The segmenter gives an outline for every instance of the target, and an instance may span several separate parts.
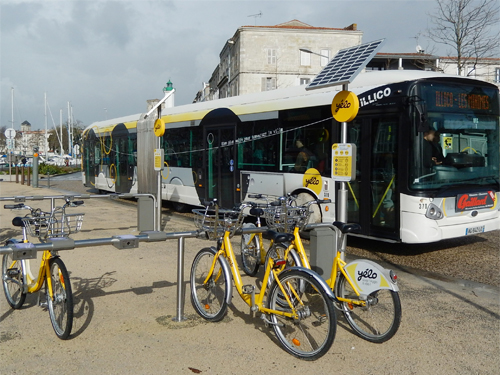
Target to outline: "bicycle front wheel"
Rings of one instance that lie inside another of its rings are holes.
[[[257,274],[260,264],[261,254],[259,238],[256,234],[242,234],[241,239],[241,253],[242,267],[245,273],[249,276],[254,276]],[[245,225],[245,227],[254,227],[256,226],[250,223]]]
[[[397,292],[387,289],[381,289],[368,295],[366,302],[366,306],[362,306],[348,302],[340,302],[340,308],[343,313],[345,318],[350,326],[358,336],[370,342],[379,343],[385,342],[394,336],[399,327],[401,319],[401,307],[399,295]],[[360,300],[343,274],[340,274],[336,287],[336,296],[353,300]]]
[[[335,338],[337,322],[332,300],[326,294],[321,284],[307,273],[301,270],[294,270],[278,275],[279,282],[283,287],[290,303],[283,307],[283,294],[280,287],[275,280],[268,296],[268,309],[286,312],[296,312],[296,317],[287,317],[276,314],[270,314],[270,320],[275,333],[285,350],[296,357],[306,360],[316,360],[325,354],[330,348]]]
[[[191,290],[191,300],[194,308],[200,316],[209,321],[217,322],[223,319],[227,311],[228,306],[227,301],[229,296],[231,279],[222,266],[220,257],[217,260],[212,273],[209,279],[205,282],[212,267],[216,253],[215,249],[211,248],[204,248],[198,252],[194,259],[191,270],[190,280]]]
[[[14,309],[20,309],[26,298],[26,294],[24,291],[24,280],[23,276],[25,271],[24,270],[23,262],[20,260],[13,260],[13,253],[3,255],[2,260],[2,282],[4,291],[8,304]]]
[[[50,280],[46,279],[46,296],[50,319],[54,330],[57,336],[61,339],[67,339],[71,332],[73,321],[73,298],[70,280],[67,270],[63,262],[59,257],[49,259],[49,264],[52,288],[53,295],[51,299],[49,293],[49,289],[47,284]]]

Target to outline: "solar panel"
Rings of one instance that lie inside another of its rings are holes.
[[[351,83],[354,79],[375,55],[381,46],[385,39],[380,40],[340,50],[337,54],[313,80],[306,88],[307,90]]]

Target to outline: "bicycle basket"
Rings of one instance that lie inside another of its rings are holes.
[[[295,227],[299,227],[301,230],[307,223],[311,212],[307,207],[271,206],[264,210],[264,216],[268,227],[279,232],[283,232],[292,233]]]
[[[22,219],[29,235],[34,237],[41,238],[47,238],[51,225],[51,217],[50,213],[44,213],[42,212],[39,216],[31,217],[28,216],[23,218]]]
[[[63,210],[55,209],[52,214],[48,213],[43,213],[39,216],[35,217],[27,217],[23,219],[30,235],[36,237],[43,239],[57,237],[64,237],[81,230],[84,213],[72,214],[65,214]]]
[[[244,214],[238,211],[220,209],[217,216],[215,210],[197,209],[193,209],[195,226],[199,229],[205,231],[209,239],[215,239],[224,236],[224,232],[229,231],[231,236],[233,236],[235,232],[241,228],[243,220],[245,216]]]

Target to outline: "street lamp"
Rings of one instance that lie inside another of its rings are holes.
[[[300,51],[306,53],[317,55],[324,58],[329,59],[329,56],[326,56],[312,51],[306,48],[299,48]]]
[[[231,59],[232,47],[235,43],[233,39],[232,38],[227,40],[228,46],[228,84],[226,97],[232,96],[231,95],[230,85],[231,83]]]

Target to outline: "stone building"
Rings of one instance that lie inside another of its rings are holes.
[[[293,20],[285,23],[273,26],[241,26],[236,32],[225,44],[220,54],[220,62],[214,71],[211,78],[198,93],[194,101],[203,101],[306,84],[310,82],[339,50],[361,44],[363,33],[357,29],[356,24],[341,28],[314,27],[297,20]],[[309,50],[317,54],[302,52],[300,48]]]
[[[377,53],[375,57],[368,63],[366,70],[393,70],[397,69],[414,70],[425,70],[440,71],[447,74],[458,75],[457,57],[443,57],[422,53]],[[481,58],[476,61],[473,59],[468,59],[471,63],[466,65],[466,69],[462,71],[461,75],[485,81],[496,85],[500,87],[500,58]]]

